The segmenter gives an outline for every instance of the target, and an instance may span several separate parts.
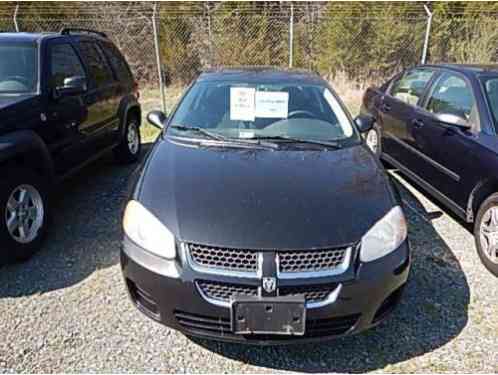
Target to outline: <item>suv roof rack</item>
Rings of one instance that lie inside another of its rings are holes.
[[[65,35],[69,35],[72,33],[80,33],[91,34],[95,34],[102,37],[107,38],[107,35],[103,32],[98,31],[90,29],[80,28],[69,28],[65,27],[60,30],[60,34]]]

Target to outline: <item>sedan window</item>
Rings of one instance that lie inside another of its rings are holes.
[[[498,78],[491,78],[486,80],[484,85],[485,87],[485,91],[491,111],[492,112],[495,124],[498,124]]]
[[[462,77],[452,74],[446,73],[438,81],[429,98],[427,105],[427,110],[435,114],[449,114],[457,116],[467,121],[470,120],[471,115],[474,108],[475,104],[471,89]]]
[[[391,96],[392,96],[410,105],[416,105],[418,101],[423,94],[426,87],[433,74],[433,70],[423,69],[415,69],[407,72],[397,81],[393,83],[391,90]]]

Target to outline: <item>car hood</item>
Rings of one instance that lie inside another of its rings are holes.
[[[363,145],[337,150],[321,151],[284,151],[205,148],[196,148],[175,144],[167,139],[156,144],[141,178],[136,195],[138,200],[168,227],[179,240],[215,246],[258,249],[304,249],[351,244],[359,241],[369,228],[396,204],[396,199],[386,174],[374,157]]]

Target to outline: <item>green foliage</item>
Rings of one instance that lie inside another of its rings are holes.
[[[406,67],[418,64],[421,59],[427,23],[427,16],[421,2],[352,2],[292,2],[294,14],[293,66],[316,70],[332,79],[339,77],[355,82],[380,81]],[[290,3],[273,1],[261,2],[252,1],[244,2],[229,1],[225,2],[163,2],[159,4],[158,22],[161,60],[169,83],[188,83],[202,68],[225,65],[268,65],[287,66],[289,59],[289,35]],[[434,14],[429,46],[428,62],[448,62],[487,63],[496,62],[498,35],[498,2],[435,2],[429,4]],[[140,2],[95,3],[91,2],[46,2],[41,4],[33,2],[21,2],[19,21],[22,29],[30,30],[35,19],[62,19],[68,24],[78,24],[77,20],[93,18],[107,25],[106,31],[112,37],[137,33],[143,42],[136,46],[135,68],[149,70],[155,63],[140,48],[153,51],[149,29],[153,5]],[[0,29],[11,30],[13,26],[10,16],[1,16]],[[14,2],[0,4],[0,15],[10,14],[15,6]],[[141,27],[141,22],[149,27]]]

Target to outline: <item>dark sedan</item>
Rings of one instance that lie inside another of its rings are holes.
[[[359,133],[370,130],[372,118],[360,116],[354,123],[332,89],[318,76],[303,71],[246,68],[205,72],[191,85],[169,118],[159,112],[149,113],[149,121],[163,130],[137,177],[123,219],[124,231],[122,269],[131,300],[146,316],[190,335],[261,344],[287,343],[296,340],[317,340],[359,332],[381,322],[397,304],[408,276],[410,261],[406,222],[398,196],[380,163],[363,142]]]
[[[375,153],[415,182],[463,220],[474,225],[474,235],[479,256],[483,263],[494,275],[498,275],[498,66],[466,65],[425,65],[402,72],[381,87],[368,89],[363,100],[362,113],[374,116],[376,120],[375,126],[366,136],[367,142]]]

